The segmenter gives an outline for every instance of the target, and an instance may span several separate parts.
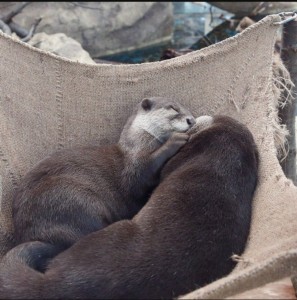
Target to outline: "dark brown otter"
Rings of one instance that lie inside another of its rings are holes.
[[[162,180],[142,210],[131,220],[119,221],[99,231],[84,237],[67,250],[53,258],[44,274],[33,270],[40,257],[51,255],[49,249],[39,242],[25,243],[11,250],[4,258],[0,266],[0,297],[12,299],[20,297],[25,298],[47,298],[56,299],[81,298],[90,299],[133,298],[150,299],[171,298],[181,295],[226,275],[234,268],[235,262],[230,258],[234,254],[241,254],[244,250],[250,227],[252,201],[257,182],[258,152],[251,133],[245,126],[235,120],[225,116],[217,116],[213,118],[202,117],[191,131],[190,141],[165,165],[162,171]]]
[[[196,122],[189,111],[180,104],[170,99],[158,97],[146,98],[138,104],[134,112],[127,122],[123,130],[118,144],[103,146],[97,146],[68,149],[54,153],[42,161],[25,176],[13,200],[13,216],[16,245],[28,241],[44,241],[56,246],[61,251],[67,248],[84,235],[103,228],[108,225],[119,220],[132,218],[146,202],[152,190],[159,183],[159,173],[165,162],[178,151],[180,147],[186,143],[189,134],[184,133]]]

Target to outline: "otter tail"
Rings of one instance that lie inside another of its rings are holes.
[[[44,275],[41,271],[44,271],[49,260],[58,254],[61,250],[53,245],[37,241],[21,244],[9,251],[3,258],[0,264],[0,299],[36,299],[41,298],[41,286]]]

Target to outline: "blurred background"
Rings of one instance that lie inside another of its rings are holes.
[[[269,14],[285,11],[293,11],[297,9],[297,2],[0,2],[0,29],[5,32],[34,46],[74,60],[89,63],[103,62],[112,63],[142,63],[167,59],[211,45],[236,34],[256,21]]]

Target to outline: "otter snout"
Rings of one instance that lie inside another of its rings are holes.
[[[187,116],[186,121],[189,126],[190,129],[196,122],[195,118],[193,117],[188,117]]]
[[[185,132],[190,129],[196,124],[196,119],[193,117],[188,115],[184,115],[171,120],[172,130],[173,131],[181,132]]]

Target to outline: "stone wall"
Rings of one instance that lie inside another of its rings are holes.
[[[36,32],[44,32],[48,34],[63,33],[79,42],[85,50],[89,52],[92,57],[97,57],[110,54],[139,48],[170,39],[173,31],[173,9],[172,2],[60,2],[32,2],[19,14],[13,18],[13,21],[24,27],[29,29],[36,18],[43,17],[39,25]],[[0,15],[6,9],[5,4],[14,2],[3,2],[0,6]]]

